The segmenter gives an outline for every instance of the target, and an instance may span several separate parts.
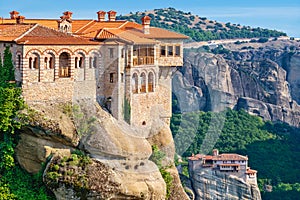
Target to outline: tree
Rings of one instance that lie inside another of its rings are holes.
[[[14,81],[15,79],[14,70],[14,66],[12,60],[12,55],[10,51],[10,48],[7,46],[4,52],[3,66],[2,64],[2,60],[0,60],[0,86],[3,87],[7,87],[10,85],[9,81]]]

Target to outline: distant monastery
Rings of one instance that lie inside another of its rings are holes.
[[[106,12],[102,11],[97,12],[97,19],[72,19],[72,12],[67,11],[58,19],[27,19],[16,11],[12,11],[9,18],[0,18],[0,54],[2,58],[5,47],[9,46],[12,53],[17,83],[22,87],[24,97],[27,102],[38,101],[48,101],[63,102],[86,98],[97,100],[101,105],[105,105],[114,117],[118,119],[123,119],[132,124],[139,126],[146,126],[151,120],[151,114],[155,110],[159,110],[160,117],[168,123],[171,116],[171,76],[175,68],[183,65],[183,40],[189,38],[184,35],[158,28],[150,27],[151,18],[147,16],[142,17],[142,24],[126,21],[116,21],[116,11],[107,11],[108,17],[106,21]]]
[[[192,156],[188,158],[189,166],[189,171],[191,171],[195,172],[203,170],[208,169],[214,172],[218,172],[229,175],[232,175],[242,179],[246,182],[248,183],[257,184],[257,175],[256,177],[257,171],[253,170],[248,167],[248,158],[247,156],[243,156],[236,154],[227,154],[229,153],[219,154],[218,149],[214,149],[213,151],[213,155],[200,155],[202,154],[192,155]]]

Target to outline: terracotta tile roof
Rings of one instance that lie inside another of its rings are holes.
[[[0,40],[3,41],[12,41],[19,37],[23,34],[27,32],[31,28],[35,25],[34,24],[22,25],[22,26],[14,24],[0,24]]]
[[[86,45],[91,44],[96,44],[96,42],[86,39],[72,36],[65,33],[60,32],[50,28],[39,25],[29,24],[0,24],[0,40],[5,41],[15,41],[16,43],[23,44],[58,44],[56,45],[62,44],[66,45],[67,44],[77,45],[82,44]]]
[[[171,31],[164,29],[154,27],[150,27],[150,29],[149,34],[144,34],[142,30],[142,29],[133,28],[129,29],[128,30],[134,34],[135,34],[141,37],[156,39],[168,39],[166,38],[175,39],[188,39],[189,37],[182,34]]]
[[[119,39],[135,44],[154,44],[158,42],[156,41],[151,39],[145,38],[140,37],[133,34],[125,30],[120,29],[116,28],[112,28],[110,29],[103,29],[97,34],[95,38],[100,39],[110,39],[112,38]]]
[[[101,22],[95,21],[92,23],[91,23],[82,29],[77,31],[76,30],[76,34],[83,35],[91,32],[98,31],[105,28],[118,28],[126,22],[127,21],[105,21]]]
[[[208,160],[212,160],[229,161],[233,160],[238,161],[244,161],[248,160],[248,157],[237,154],[221,154],[216,156],[206,155],[199,154],[195,155],[187,158],[190,160],[198,160],[203,159]]]
[[[239,155],[240,154],[219,154],[221,155],[213,156],[213,160],[222,160],[220,161],[225,160],[223,161],[228,160],[243,161],[249,160],[248,159],[248,157]]]
[[[247,169],[246,174],[253,174],[257,173],[257,171],[252,169]]]

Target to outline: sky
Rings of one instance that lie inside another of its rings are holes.
[[[220,22],[229,22],[254,27],[259,27],[279,30],[285,32],[290,36],[300,38],[300,0],[204,0],[119,0],[113,0],[109,1],[97,0],[0,0],[0,17],[9,18],[9,11],[16,10],[27,18],[52,18],[59,19],[63,12],[68,10],[73,12],[73,18],[82,19],[82,18],[93,19],[97,19],[96,12],[100,10],[109,11],[114,10],[123,15],[127,14],[131,12],[150,10],[170,7],[197,15],[201,17],[206,17],[211,20],[216,20]]]

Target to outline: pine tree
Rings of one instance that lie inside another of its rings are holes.
[[[14,81],[15,79],[14,70],[14,66],[12,60],[12,55],[9,47],[7,46],[4,52],[3,65],[0,57],[0,87],[7,87],[10,85],[9,82],[10,81]]]

